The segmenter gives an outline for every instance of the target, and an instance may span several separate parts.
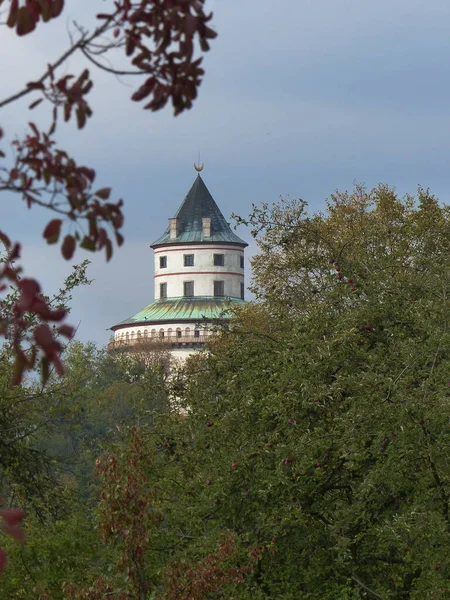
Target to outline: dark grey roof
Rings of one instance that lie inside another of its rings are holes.
[[[244,246],[248,245],[232,231],[230,226],[227,222],[199,174],[174,217],[179,218],[178,230],[179,232],[176,238],[170,238],[170,226],[168,226],[163,235],[154,242],[151,246],[153,248],[160,245],[196,242],[221,242],[238,244]],[[211,237],[206,237],[202,235],[202,218],[211,217]]]

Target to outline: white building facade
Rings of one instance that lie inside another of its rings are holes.
[[[245,265],[244,250],[247,244],[234,233],[226,221],[199,174],[176,214],[170,221],[165,231],[151,246],[154,251],[154,301],[136,314],[112,327],[114,339],[107,348],[112,350],[155,340],[169,347],[174,357],[184,359],[191,353],[204,345],[205,338],[212,334],[212,326],[219,320],[227,319],[233,307],[243,303],[245,292],[244,269]]]

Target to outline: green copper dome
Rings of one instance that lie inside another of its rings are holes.
[[[226,317],[233,307],[245,304],[245,301],[237,298],[198,296],[200,297],[178,298],[170,298],[158,299],[131,317],[111,327],[112,330],[129,325],[147,325],[150,327],[159,323],[172,323],[190,321],[210,321]]]
[[[199,174],[180,207],[175,216],[178,220],[178,235],[174,238],[170,238],[170,226],[168,226],[164,234],[151,245],[152,248],[162,245],[187,243],[210,242],[233,243],[245,247],[249,245],[234,233],[221,212]],[[202,218],[211,218],[211,235],[207,237],[202,235]]]

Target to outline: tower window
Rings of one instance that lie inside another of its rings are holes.
[[[167,283],[161,283],[160,286],[160,298],[167,298]]]
[[[167,256],[160,256],[159,259],[159,264],[160,268],[167,268]]]
[[[183,293],[185,297],[190,297],[194,296],[194,282],[192,281],[187,281],[183,282]]]
[[[224,266],[224,254],[214,254],[213,257],[214,262],[214,266]]]
[[[192,254],[185,254],[184,257],[184,266],[194,266],[194,255]]]
[[[240,285],[240,295],[241,299],[244,299],[245,291],[245,287],[243,282],[241,282]]]
[[[224,295],[224,281],[214,281],[214,296],[217,297],[223,297]]]
[[[244,269],[244,255],[240,255],[240,268]]]

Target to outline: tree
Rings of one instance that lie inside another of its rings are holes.
[[[367,191],[358,185],[352,193],[337,193],[329,199],[326,213],[309,215],[304,202],[287,202],[255,210],[249,220],[261,250],[254,260],[255,290],[259,304],[241,312],[229,333],[223,335],[191,376],[185,398],[191,409],[190,427],[196,429],[196,448],[203,448],[200,471],[212,481],[207,493],[220,499],[222,525],[268,548],[247,588],[257,587],[254,597],[305,598],[373,598],[418,599],[430,594],[445,598],[450,591],[444,572],[449,568],[450,536],[449,505],[449,370],[450,348],[447,320],[450,244],[450,211],[425,190],[401,200],[386,185]]]
[[[98,535],[99,524],[97,519],[99,488],[95,475],[97,458],[117,447],[122,448],[135,425],[151,427],[156,415],[167,411],[167,397],[164,371],[151,359],[140,365],[136,355],[131,362],[126,356],[113,358],[102,348],[73,341],[63,355],[66,371],[63,379],[51,375],[44,387],[37,382],[26,388],[22,386],[11,389],[8,376],[4,377],[6,391],[13,395],[17,403],[15,417],[2,425],[2,445],[0,449],[0,472],[6,503],[16,502],[26,510],[27,517],[22,531],[17,525],[17,511],[7,512],[0,509],[0,516],[16,519],[14,525],[5,519],[5,532],[17,536],[26,534],[25,546],[17,546],[13,540],[3,540],[9,559],[6,571],[0,581],[0,595],[13,599],[29,598],[58,600],[69,597],[78,587],[88,591],[94,582],[95,594],[107,581],[116,591],[127,586],[122,568],[112,572],[120,558],[118,544],[104,544]],[[25,435],[17,439],[13,433],[19,426]],[[122,479],[120,475],[111,485],[116,487],[116,494]],[[11,412],[11,396],[5,395],[5,403]],[[123,498],[125,506],[131,502]],[[67,581],[72,584],[65,590]]]
[[[27,82],[22,89],[0,101],[0,109],[27,96],[31,97],[30,110],[44,101],[51,109],[51,124],[47,131],[40,131],[34,123],[30,123],[30,131],[23,140],[13,140],[14,155],[9,165],[0,165],[0,190],[22,197],[29,208],[39,206],[57,214],[44,229],[43,236],[49,244],[59,243],[65,222],[69,227],[61,242],[62,255],[68,260],[72,257],[77,246],[92,251],[105,249],[107,261],[111,258],[113,246],[108,227],[119,246],[124,242],[120,230],[123,224],[122,201],[108,202],[112,191],[109,187],[94,188],[95,170],[79,164],[62,149],[57,148],[55,136],[61,119],[67,122],[75,115],[78,128],[82,129],[93,114],[86,98],[94,83],[88,68],[77,76],[61,73],[69,57],[76,53],[82,54],[90,66],[116,75],[131,76],[140,83],[131,99],[137,102],[145,100],[145,110],[160,111],[170,99],[176,115],[191,107],[204,74],[196,45],[198,41],[201,53],[209,50],[209,41],[217,35],[208,25],[212,16],[204,13],[204,0],[119,0],[112,3],[111,12],[97,14],[97,27],[86,28],[74,23],[69,47],[62,55],[49,63],[38,80]],[[16,382],[41,359],[44,379],[51,363],[61,375],[63,369],[60,357],[63,347],[57,336],[72,338],[74,329],[64,324],[51,328],[47,323],[59,323],[66,315],[66,311],[51,311],[43,299],[40,286],[33,278],[23,277],[21,267],[17,265],[21,250],[20,244],[12,242],[5,232],[0,232],[0,240],[6,248],[6,257],[0,269],[0,292],[5,292],[9,285],[16,285],[20,293],[12,311],[1,314],[0,335],[12,340],[16,359]],[[20,36],[28,35],[45,23],[62,17],[65,6],[64,0],[27,0],[26,4],[15,0],[0,0],[0,8],[5,7],[6,24]],[[131,65],[126,69],[110,66],[109,58],[122,54]],[[38,318],[39,323],[30,329],[28,321],[30,316]],[[0,159],[7,160],[6,151],[0,148]],[[88,226],[88,232],[84,233],[83,223]],[[0,127],[0,141],[4,135]]]
[[[148,489],[157,490],[151,499],[140,498],[148,508],[160,511],[162,527],[147,527],[148,539],[141,568],[153,582],[158,572],[171,573],[170,564],[203,565],[226,536],[232,536],[235,552],[227,565],[246,569],[246,576],[238,582],[221,582],[207,597],[311,599],[349,600],[359,598],[418,600],[430,595],[445,598],[449,595],[450,539],[449,387],[450,343],[447,321],[450,274],[450,211],[425,190],[400,200],[386,185],[367,191],[359,186],[351,193],[337,193],[330,198],[325,213],[309,215],[303,202],[284,203],[255,210],[249,220],[261,249],[254,262],[256,303],[240,311],[231,327],[210,344],[210,351],[192,361],[188,378],[178,384],[177,393],[188,411],[187,417],[163,421],[148,437]],[[183,583],[169,587],[159,578],[161,597],[183,598]],[[257,559],[252,563],[244,554],[253,548]],[[121,477],[134,472],[124,467]]]

